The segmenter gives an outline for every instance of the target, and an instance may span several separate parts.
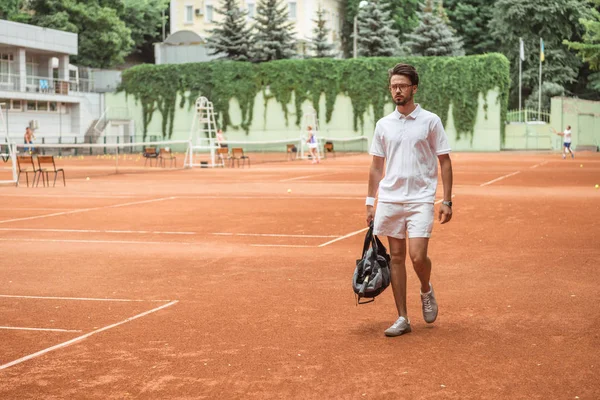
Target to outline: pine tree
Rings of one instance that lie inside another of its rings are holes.
[[[360,8],[357,19],[358,38],[357,36],[358,52],[358,56],[375,57],[386,57],[399,55],[399,48],[398,34],[392,27],[394,22],[390,15],[389,6],[385,3],[379,0],[368,1],[368,4],[364,7]]]
[[[224,16],[223,22],[216,28],[210,31],[211,36],[208,38],[207,45],[212,51],[210,55],[223,54],[223,58],[238,61],[250,61],[251,28],[246,27],[246,12],[240,10],[235,0],[224,0],[223,8],[214,9],[216,13]]]
[[[282,0],[260,0],[257,5],[254,27],[256,31],[254,38],[254,44],[252,50],[252,60],[260,62],[291,58],[297,54],[293,31],[293,23],[288,21],[288,14],[287,7]]]
[[[411,48],[413,55],[426,56],[457,56],[464,55],[464,51],[460,39],[455,36],[448,24],[444,21],[447,17],[440,0],[436,8],[433,0],[426,0],[423,6],[422,11],[418,13],[421,21],[418,27],[410,34],[406,35],[408,41],[404,44]]]
[[[328,42],[327,39],[329,35],[329,30],[326,26],[326,21],[324,18],[324,11],[320,6],[317,12],[317,19],[312,21],[316,24],[313,30],[313,43],[311,44],[311,48],[314,52],[316,58],[333,57],[332,50],[333,52],[334,45]]]

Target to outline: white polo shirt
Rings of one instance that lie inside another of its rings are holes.
[[[382,157],[386,159],[385,177],[381,181],[379,185],[379,201],[397,203],[434,203],[437,186],[438,155],[450,153],[451,150],[440,118],[435,114],[423,109],[417,104],[416,109],[410,114],[406,116],[402,114],[396,109],[390,114],[377,122],[370,150],[371,155]]]
[[[571,143],[572,141],[572,131],[570,129],[566,129],[564,132],[564,143]]]

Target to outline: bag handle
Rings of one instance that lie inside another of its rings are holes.
[[[371,222],[368,230],[365,236],[363,248],[361,258],[362,259],[364,258],[371,244],[372,244],[374,235],[373,234],[373,222]]]

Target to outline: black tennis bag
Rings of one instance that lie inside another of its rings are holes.
[[[384,291],[390,285],[390,270],[389,266],[391,259],[385,247],[376,235],[373,234],[373,225],[372,223],[366,235],[363,247],[362,258],[356,261],[356,267],[354,272],[352,281],[353,289],[357,297],[357,304],[364,304],[374,301],[374,298]],[[370,300],[361,302],[361,298],[369,298]]]

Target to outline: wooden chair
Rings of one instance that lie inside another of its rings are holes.
[[[40,175],[42,177],[45,187],[47,182],[49,187],[49,178],[48,176],[50,172],[54,172],[54,180],[53,187],[55,186],[58,173],[62,173],[63,181],[63,185],[66,186],[65,175],[63,168],[56,168],[54,156],[50,155],[38,155],[37,157]],[[40,185],[39,184],[39,177],[38,175],[36,186]]]
[[[229,161],[231,158],[229,154],[229,149],[225,147],[221,147],[217,148],[217,153],[218,161],[223,168],[225,165],[225,160]]]
[[[230,161],[232,168],[235,164],[236,159],[238,163],[238,168],[240,165],[240,159],[242,162],[242,166],[245,166],[246,160],[248,161],[248,167],[250,167],[250,160],[249,156],[245,155],[244,152],[243,148],[232,148],[230,159]]]
[[[333,143],[329,142],[326,142],[324,145],[324,152],[323,154],[325,159],[327,157],[327,153],[332,153],[334,158],[336,157],[334,148]]]
[[[152,160],[156,160],[158,164],[158,158],[159,154],[157,151],[156,147],[145,147],[142,155],[145,159],[144,167],[146,164],[150,159],[150,167],[152,167]]]
[[[158,158],[160,163],[163,168],[165,167],[165,161],[170,161],[170,167],[176,167],[176,157],[172,152],[170,148],[161,148],[159,154]]]
[[[32,187],[33,187],[38,173],[42,173],[39,169],[35,167],[33,156],[29,155],[17,155],[18,176],[16,185],[18,186],[20,179],[21,173],[25,173],[26,175],[27,188],[29,183],[28,174],[33,173]]]
[[[297,149],[295,145],[293,144],[289,144],[285,145],[287,146],[286,153],[287,151],[287,160],[293,160],[297,159]]]

